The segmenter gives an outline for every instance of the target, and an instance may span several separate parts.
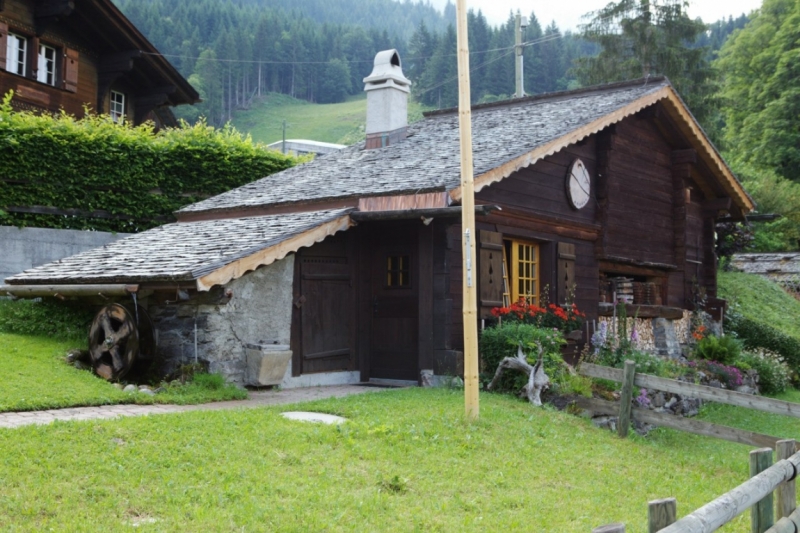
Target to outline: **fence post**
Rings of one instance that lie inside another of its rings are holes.
[[[626,438],[628,433],[631,420],[631,404],[633,396],[633,392],[635,372],[636,367],[635,362],[626,359],[624,367],[624,375],[620,401],[620,411],[617,428],[619,437]]]
[[[751,533],[763,533],[774,524],[773,494],[771,493],[751,507]],[[757,475],[772,466],[773,458],[773,450],[770,448],[763,448],[751,451],[749,455],[750,473],[751,478]]]
[[[776,518],[780,518],[789,517],[796,508],[796,484],[794,479],[779,484],[777,491],[777,509]],[[776,443],[777,461],[788,459],[796,453],[796,441],[792,439],[787,440],[781,440]]]
[[[615,523],[607,525],[598,527],[592,530],[592,533],[625,533],[626,529],[624,523]]]
[[[649,533],[656,533],[662,529],[674,523],[677,518],[677,503],[676,498],[667,498],[665,499],[656,500],[648,502],[648,521]]]

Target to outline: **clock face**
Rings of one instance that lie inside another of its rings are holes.
[[[566,180],[566,191],[568,200],[571,206],[575,209],[580,209],[584,207],[588,204],[590,198],[591,180],[589,173],[585,165],[580,159],[576,159],[572,164]]]

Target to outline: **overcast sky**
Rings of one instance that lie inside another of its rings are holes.
[[[519,9],[525,16],[533,10],[543,27],[555,20],[560,29],[565,30],[569,29],[576,30],[578,24],[583,22],[581,16],[589,12],[597,10],[608,4],[608,0],[547,0],[541,1],[519,0],[467,0],[467,9],[480,9],[492,25],[497,25],[505,22],[510,12]],[[761,0],[690,0],[690,15],[694,17],[701,17],[704,22],[713,22],[729,15],[736,17],[743,13],[747,13],[761,6]],[[431,4],[440,9],[444,7],[448,0],[430,0]]]

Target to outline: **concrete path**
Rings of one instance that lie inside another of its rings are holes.
[[[37,411],[0,413],[0,428],[12,428],[36,424],[48,424],[58,420],[64,421],[109,419],[125,416],[139,416],[204,410],[209,411],[247,408],[294,403],[388,390],[389,388],[371,386],[346,385],[342,386],[332,386],[250,392],[250,398],[246,400],[227,401],[185,406],[166,404],[144,405],[113,405],[93,407],[83,407]]]

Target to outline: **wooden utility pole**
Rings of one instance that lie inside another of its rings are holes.
[[[476,279],[477,281],[475,242],[476,244],[473,169],[469,60],[466,0],[457,0],[457,25],[459,104],[459,119],[461,166],[462,211],[463,303],[465,404],[466,415],[471,421],[479,417],[477,312],[477,302]]]

